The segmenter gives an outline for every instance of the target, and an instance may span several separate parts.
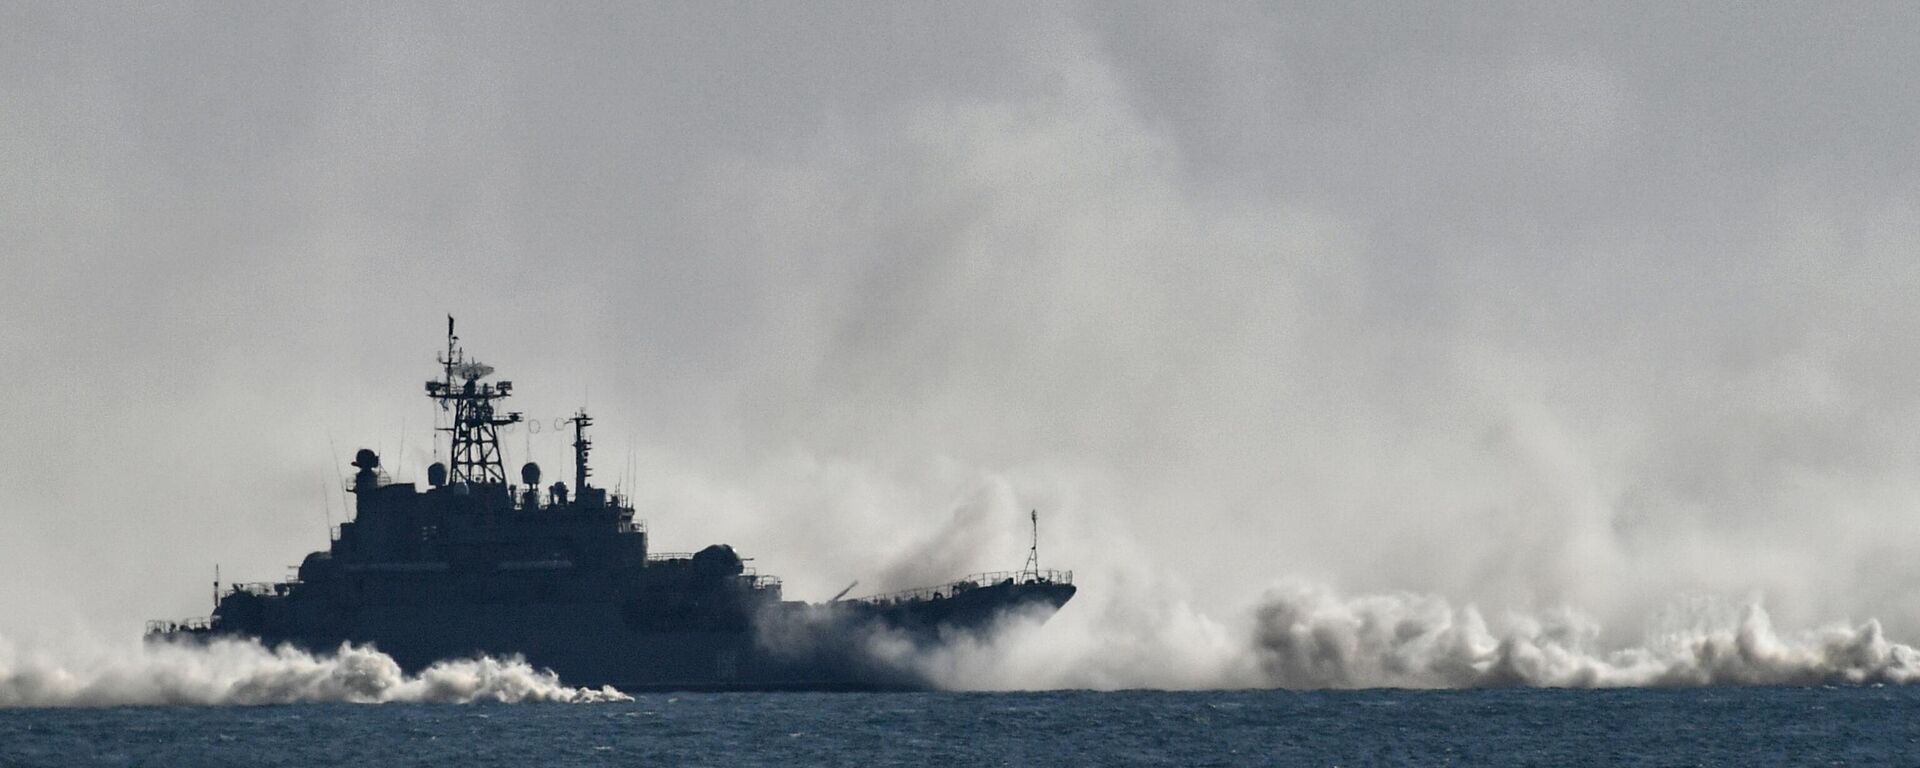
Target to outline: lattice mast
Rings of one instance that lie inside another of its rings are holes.
[[[502,380],[496,384],[479,382],[494,371],[492,367],[466,358],[454,332],[454,317],[448,316],[447,351],[439,359],[443,367],[443,379],[426,381],[425,387],[429,397],[439,402],[443,410],[453,413],[452,425],[436,429],[450,433],[449,483],[506,485],[506,478],[497,427],[521,421],[521,413],[513,412],[497,415],[494,402],[509,396],[512,388],[511,381]]]

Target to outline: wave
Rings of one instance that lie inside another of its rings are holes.
[[[22,652],[0,638],[0,707],[73,707],[149,705],[253,705],[316,702],[384,703],[389,702],[567,702],[582,703],[631,700],[612,688],[593,689],[568,687],[549,670],[536,669],[518,657],[484,657],[440,662],[410,676],[392,658],[371,647],[345,644],[331,653],[315,654],[284,646],[270,649],[255,641],[221,639],[203,643],[142,643],[134,648],[102,648],[84,652]]]

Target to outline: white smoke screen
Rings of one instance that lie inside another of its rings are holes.
[[[0,11],[0,261],[0,367],[9,377],[0,408],[0,636],[43,649],[75,630],[134,637],[144,619],[204,614],[214,564],[233,580],[278,579],[348,514],[338,472],[359,446],[378,449],[399,480],[420,480],[435,451],[424,381],[450,312],[468,350],[517,384],[513,404],[546,426],[504,436],[509,458],[570,475],[569,450],[551,422],[585,404],[596,414],[595,480],[633,495],[661,551],[729,542],[805,600],[905,587],[1021,564],[1029,509],[1040,509],[1042,566],[1073,569],[1082,593],[1052,620],[987,642],[1002,651],[925,660],[997,687],[1570,685],[1903,680],[1920,628],[1918,358],[1920,108],[1907,92],[1920,63],[1920,19],[1909,5],[1462,4],[1424,9],[1327,3],[1247,6],[992,5],[961,8],[437,5],[10,7]],[[1687,637],[1756,661],[1734,668],[1701,658]]]

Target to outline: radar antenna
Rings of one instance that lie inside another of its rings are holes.
[[[427,381],[425,387],[429,397],[439,402],[443,410],[453,410],[452,426],[436,428],[450,433],[449,481],[454,483],[506,485],[506,476],[497,433],[497,427],[522,421],[520,412],[509,412],[502,416],[496,416],[494,401],[509,396],[512,386],[510,380],[484,384],[479,381],[493,372],[492,367],[466,358],[454,332],[454,317],[448,315],[447,352],[438,359],[443,367],[443,379]]]

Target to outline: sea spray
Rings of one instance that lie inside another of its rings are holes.
[[[1324,588],[1293,586],[1269,591],[1256,609],[1251,649],[1262,671],[1258,685],[1291,688],[1544,686],[1557,687],[1649,687],[1734,685],[1903,684],[1920,680],[1920,654],[1911,646],[1887,640],[1876,620],[1783,634],[1759,602],[1746,603],[1733,623],[1697,625],[1647,637],[1641,646],[1608,650],[1593,647],[1598,627],[1571,614],[1545,619],[1521,615],[1508,618],[1496,632],[1472,605],[1457,609],[1438,597],[1405,593],[1343,598]]]
[[[864,663],[949,690],[1278,688],[1669,687],[1739,685],[1909,684],[1920,681],[1920,649],[1887,638],[1877,620],[1792,631],[1777,629],[1760,601],[1692,617],[1692,624],[1666,625],[1627,647],[1602,647],[1600,625],[1573,611],[1486,616],[1474,605],[1456,606],[1441,596],[1404,592],[1348,596],[1319,585],[1293,583],[1271,588],[1238,617],[1218,621],[1180,603],[1108,601],[1073,607],[1048,620],[1043,612],[1011,615],[987,632],[944,634],[937,643],[907,642],[885,631],[863,636]],[[24,650],[0,638],[0,707],[271,704],[305,702],[596,702],[628,699],[613,689],[577,689],[515,657],[450,660],[407,676],[393,659],[370,647],[346,645],[323,655],[236,639],[184,644],[138,643],[88,649]]]
[[[151,643],[84,650],[22,650],[0,638],[0,707],[126,706],[131,705],[251,705],[308,702],[382,703],[387,702],[615,702],[629,698],[611,688],[591,689],[568,687],[550,671],[534,668],[518,657],[480,657],[439,662],[410,677],[393,659],[371,647],[346,644],[329,653],[313,654],[286,646],[270,649],[254,641],[223,639],[200,643]]]
[[[1504,612],[1490,619],[1473,605],[1456,606],[1441,596],[1403,592],[1348,596],[1323,586],[1293,583],[1271,588],[1239,616],[1218,621],[1177,602],[1151,608],[1110,602],[1073,606],[1048,623],[1035,616],[1012,616],[991,633],[956,638],[904,660],[943,688],[973,690],[1085,688],[1293,689],[1541,687],[1583,688],[1748,685],[1905,684],[1920,681],[1920,650],[1888,639],[1877,620],[1791,631],[1777,629],[1757,599],[1730,611],[1695,617],[1694,624],[1666,627],[1624,647],[1602,647],[1600,624],[1572,610],[1534,614]]]

